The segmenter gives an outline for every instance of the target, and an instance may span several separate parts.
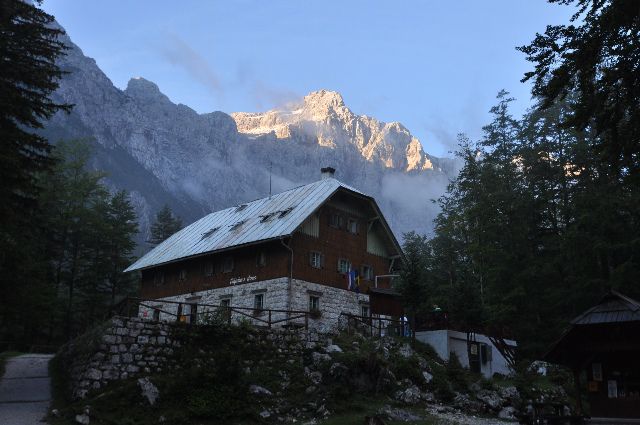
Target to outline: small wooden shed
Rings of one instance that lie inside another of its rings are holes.
[[[572,320],[570,326],[544,357],[546,361],[567,366],[573,370],[576,378],[582,377],[583,381],[578,386],[578,391],[583,394],[587,392],[588,412],[592,418],[607,418],[606,423],[615,423],[616,419],[640,418],[640,303],[616,291],[611,291],[594,306]],[[578,400],[578,409],[582,410],[584,406]]]

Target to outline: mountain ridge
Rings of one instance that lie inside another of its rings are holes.
[[[67,72],[54,95],[54,100],[74,104],[71,114],[59,113],[46,123],[44,134],[51,140],[70,138],[91,138],[97,146],[90,166],[106,170],[109,175],[104,182],[111,188],[129,191],[139,217],[141,232],[140,241],[147,240],[155,212],[166,202],[187,224],[206,213],[268,195],[269,179],[275,192],[319,179],[319,168],[329,165],[337,169],[337,178],[374,196],[397,234],[408,230],[429,231],[435,213],[430,200],[441,195],[448,182],[456,173],[453,160],[434,157],[425,152],[420,142],[399,122],[384,123],[366,115],[356,115],[347,106],[339,93],[328,90],[313,91],[298,102],[265,112],[238,112],[230,114],[219,111],[200,114],[185,105],[173,103],[156,84],[141,77],[131,78],[124,90],[117,89],[92,58],[87,57],[65,34],[63,39],[69,48],[66,56],[59,60],[60,69]]]

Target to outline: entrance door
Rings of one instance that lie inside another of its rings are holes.
[[[469,365],[470,371],[477,373],[481,373],[480,343],[473,341],[469,341]]]

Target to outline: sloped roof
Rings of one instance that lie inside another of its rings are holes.
[[[570,324],[577,325],[620,322],[640,321],[640,303],[616,291],[612,290],[601,299],[599,303],[572,320]]]
[[[289,236],[313,213],[337,191],[342,189],[364,197],[371,201],[399,252],[399,246],[373,199],[357,190],[333,178],[326,178],[310,184],[294,188],[284,192],[212,213],[187,226],[167,239],[126,269],[125,272],[143,269],[158,265],[172,262],[180,259]]]

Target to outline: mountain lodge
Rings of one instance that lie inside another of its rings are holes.
[[[209,214],[177,232],[133,264],[126,271],[140,270],[142,275],[141,292],[143,298],[155,300],[140,311],[143,316],[152,315],[159,320],[189,320],[202,312],[197,305],[251,308],[256,317],[266,310],[314,311],[313,327],[326,329],[336,326],[341,312],[366,317],[377,313],[370,310],[369,288],[390,289],[392,276],[400,266],[402,251],[374,199],[332,177],[335,169],[323,167],[321,180],[261,199]]]

